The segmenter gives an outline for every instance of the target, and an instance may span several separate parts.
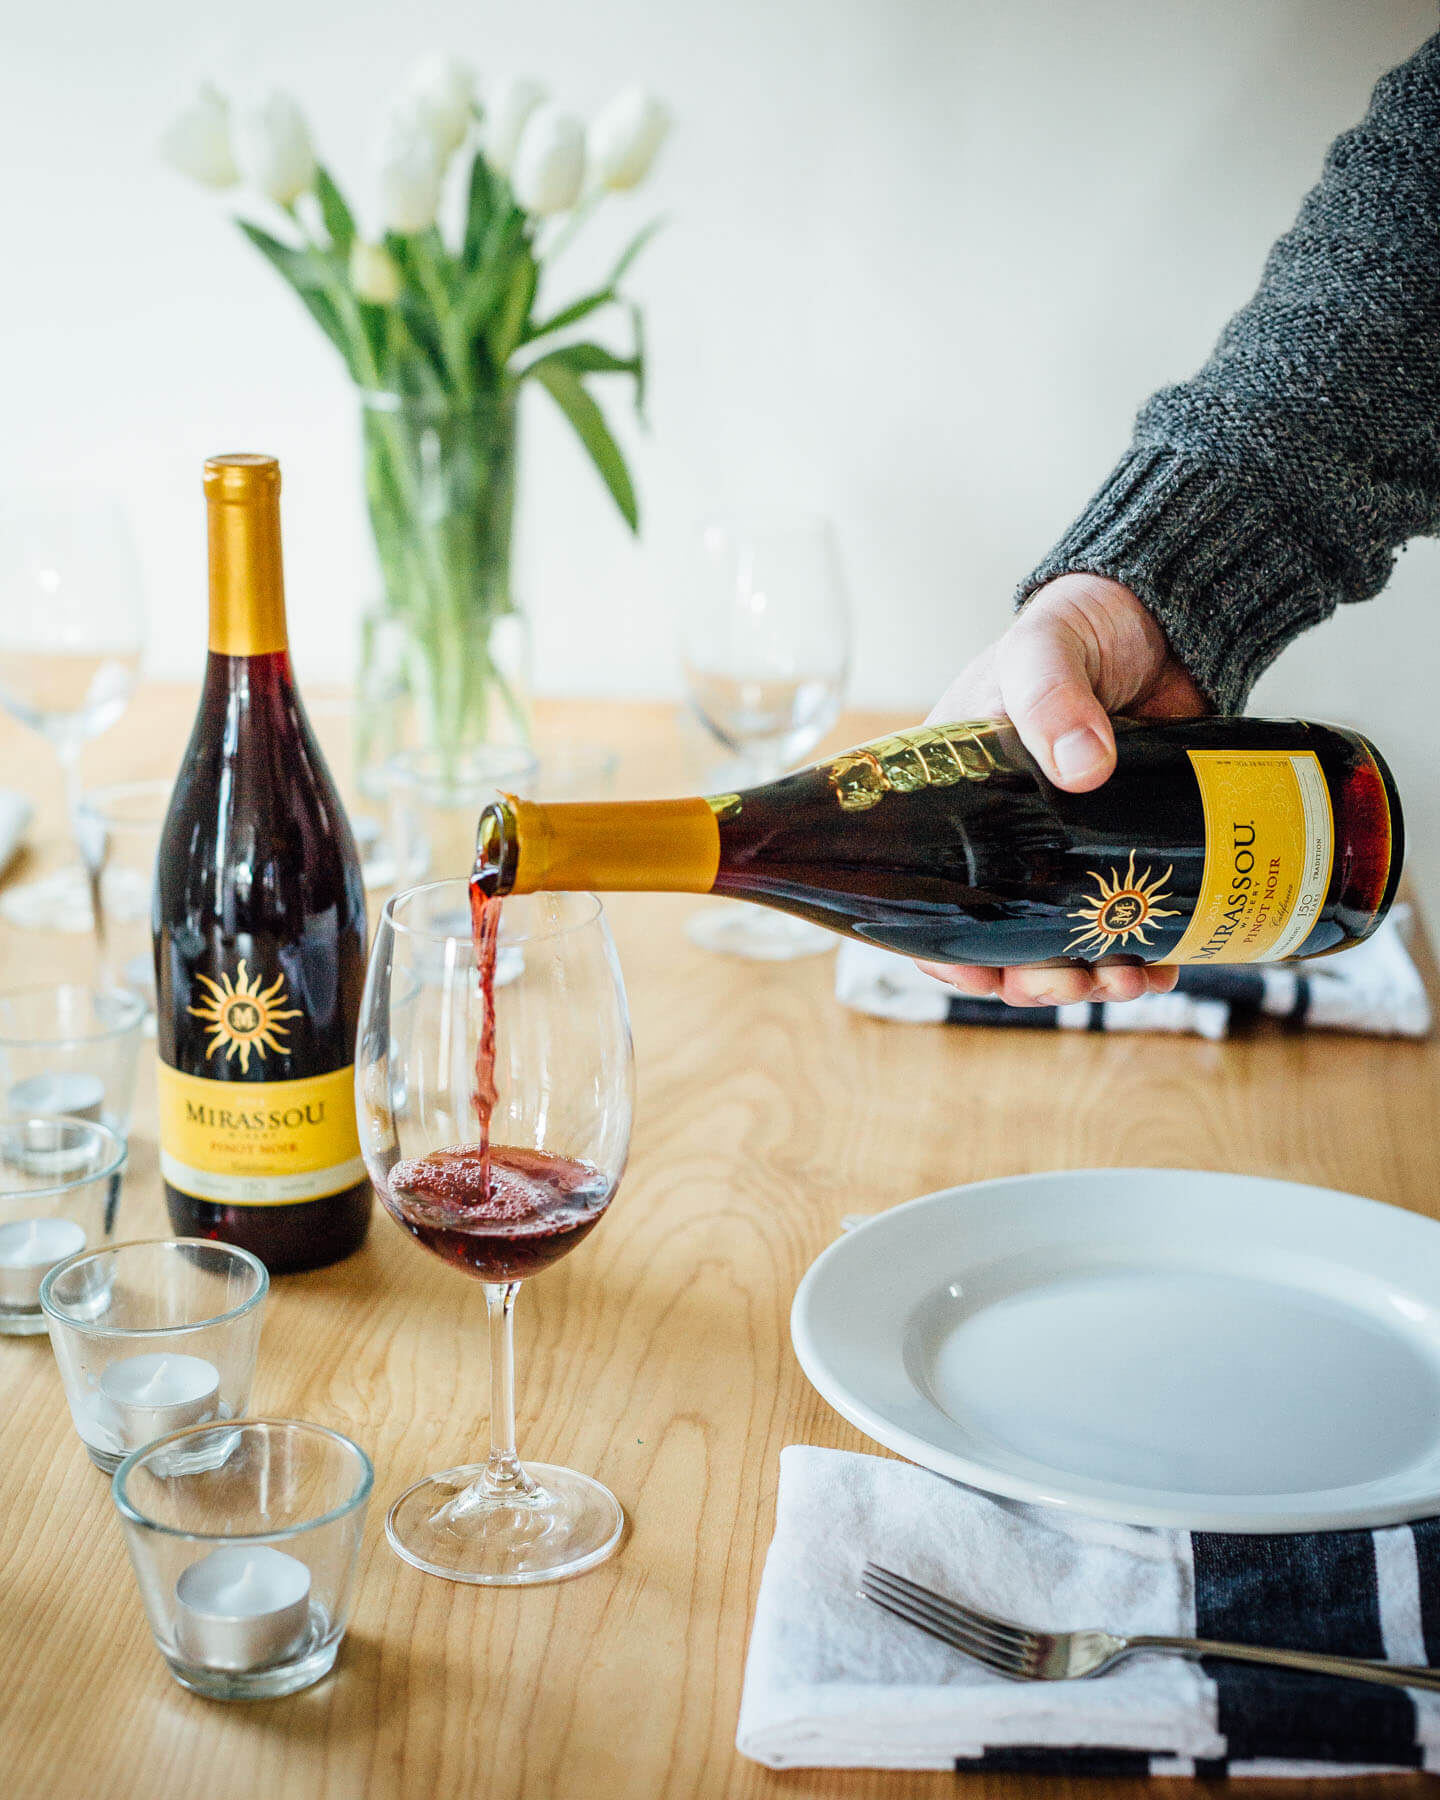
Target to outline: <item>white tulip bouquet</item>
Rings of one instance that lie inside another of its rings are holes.
[[[279,234],[244,216],[239,227],[290,285],[342,357],[364,401],[367,497],[390,610],[408,633],[405,676],[427,745],[451,752],[496,735],[524,734],[523,707],[494,651],[493,626],[515,610],[509,580],[515,472],[516,399],[523,383],[533,380],[548,392],[572,426],[631,530],[638,530],[638,504],[626,462],[590,387],[596,377],[629,376],[638,413],[643,407],[645,366],[641,312],[621,291],[624,278],[656,225],[634,236],[603,285],[550,309],[541,299],[548,265],[608,194],[634,189],[648,173],[670,124],[664,107],[640,88],[626,89],[586,127],[527,78],[497,80],[480,100],[472,71],[448,56],[417,67],[386,120],[377,158],[373,232],[362,231],[350,202],[316,156],[304,116],[291,98],[277,94],[233,122],[227,98],[206,85],[165,132],[160,152],[175,168],[212,189],[244,188],[279,211]],[[605,308],[627,313],[632,337],[627,353],[610,349],[578,329]],[[453,231],[440,225],[444,195],[456,184],[464,188]]]

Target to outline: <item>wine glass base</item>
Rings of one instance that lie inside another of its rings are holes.
[[[705,950],[751,960],[789,961],[834,951],[838,941],[834,933],[803,919],[745,902],[717,903],[691,915],[686,922],[686,935],[693,944]]]
[[[526,1471],[535,1485],[530,1494],[492,1496],[476,1488],[485,1473],[483,1465],[454,1468],[428,1477],[411,1486],[393,1503],[386,1520],[386,1536],[397,1554],[421,1570],[455,1581],[486,1585],[527,1585],[559,1580],[582,1573],[608,1558],[618,1548],[624,1528],[624,1512],[611,1492],[595,1479],[554,1465],[526,1463]]]

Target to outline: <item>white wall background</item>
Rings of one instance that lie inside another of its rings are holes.
[[[686,533],[699,510],[758,497],[826,507],[838,520],[861,620],[853,699],[924,709],[950,673],[1004,625],[1012,587],[1078,509],[1125,443],[1134,409],[1155,386],[1193,371],[1317,173],[1327,142],[1362,112],[1372,82],[1437,26],[1433,0],[732,0],[536,0],[504,7],[436,0],[258,0],[219,10],[185,0],[9,7],[0,35],[2,482],[76,473],[123,490],[138,522],[152,611],[151,668],[175,676],[199,669],[203,639],[202,456],[218,448],[269,448],[284,460],[292,625],[302,677],[343,678],[351,664],[354,616],[376,587],[359,499],[355,406],[334,353],[211,198],[157,164],[153,140],[195,81],[208,76],[243,100],[284,85],[308,107],[323,154],[348,186],[365,189],[374,119],[406,64],[428,49],[453,47],[483,70],[535,70],[563,102],[588,111],[635,75],[667,96],[679,123],[657,177],[572,253],[578,285],[654,210],[672,221],[632,282],[649,310],[652,434],[620,428],[633,453],[647,531],[635,546],[544,395],[531,396],[526,424],[520,588],[536,619],[538,686],[547,692],[674,693],[669,610],[682,600]],[[1406,555],[1388,593],[1291,649],[1256,697],[1261,708],[1346,717],[1372,729],[1397,762],[1425,886],[1440,892],[1440,800],[1435,794],[1440,552],[1425,543]]]

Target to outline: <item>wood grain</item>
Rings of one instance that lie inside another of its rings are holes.
[[[368,1246],[347,1264],[274,1284],[254,1398],[255,1410],[313,1418],[351,1433],[374,1454],[378,1476],[354,1619],[334,1676],[284,1702],[228,1707],[182,1693],[153,1652],[104,1480],[75,1439],[46,1339],[0,1339],[0,1787],[7,1796],[350,1800],[358,1796],[483,1796],[485,1800],[801,1800],[942,1796],[952,1776],[761,1770],[732,1747],[750,1615],[772,1524],[779,1449],[794,1441],[872,1449],[807,1387],[788,1346],[787,1313],[797,1280],[849,1212],[878,1209],[951,1182],[1063,1166],[1178,1165],[1285,1175],[1435,1213],[1440,1049],[1264,1031],[1234,1042],[893,1027],[844,1014],[830,997],[831,960],[757,968],[705,956],[682,936],[690,899],[622,895],[609,906],[631,995],[640,1087],[632,1164],[608,1219],[580,1253],[525,1289],[518,1312],[520,1449],[595,1472],[619,1494],[632,1524],[619,1557],[571,1584],[492,1593],[421,1576],[388,1552],[380,1524],[390,1498],[423,1471],[469,1460],[483,1450],[486,1374],[482,1295],[378,1217]],[[542,709],[541,728],[622,749],[622,792],[677,792],[698,782],[696,757],[666,708],[579,703]],[[194,693],[156,685],[91,756],[107,777],[169,772],[182,753]],[[0,986],[89,973],[88,940],[0,927]],[[60,854],[58,794],[43,745],[1,722],[0,778],[46,796],[40,843],[19,878]],[[166,1232],[153,1143],[153,1076],[145,1070],[122,1220],[124,1236]],[[965,1777],[966,1792],[986,1796],[1185,1792],[1187,1784]],[[1255,1782],[1245,1792],[1307,1800],[1309,1784]],[[852,740],[894,721],[855,717],[843,735]],[[1400,1777],[1386,1791],[1421,1792],[1422,1778]],[[321,722],[344,766],[339,726]]]

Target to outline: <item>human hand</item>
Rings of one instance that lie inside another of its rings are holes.
[[[1109,713],[1142,718],[1200,717],[1211,710],[1149,612],[1128,588],[1103,577],[1068,573],[1039,589],[1003,636],[979,656],[951,684],[929,716],[933,723],[1006,715],[1054,785],[1077,794],[1099,788],[1115,769],[1116,751]],[[996,996],[1013,1005],[1058,1005],[1090,1000],[1127,1000],[1173,988],[1178,970],[1169,966],[1116,964],[1092,970],[1075,966],[996,968],[921,964],[926,971],[971,996]]]

